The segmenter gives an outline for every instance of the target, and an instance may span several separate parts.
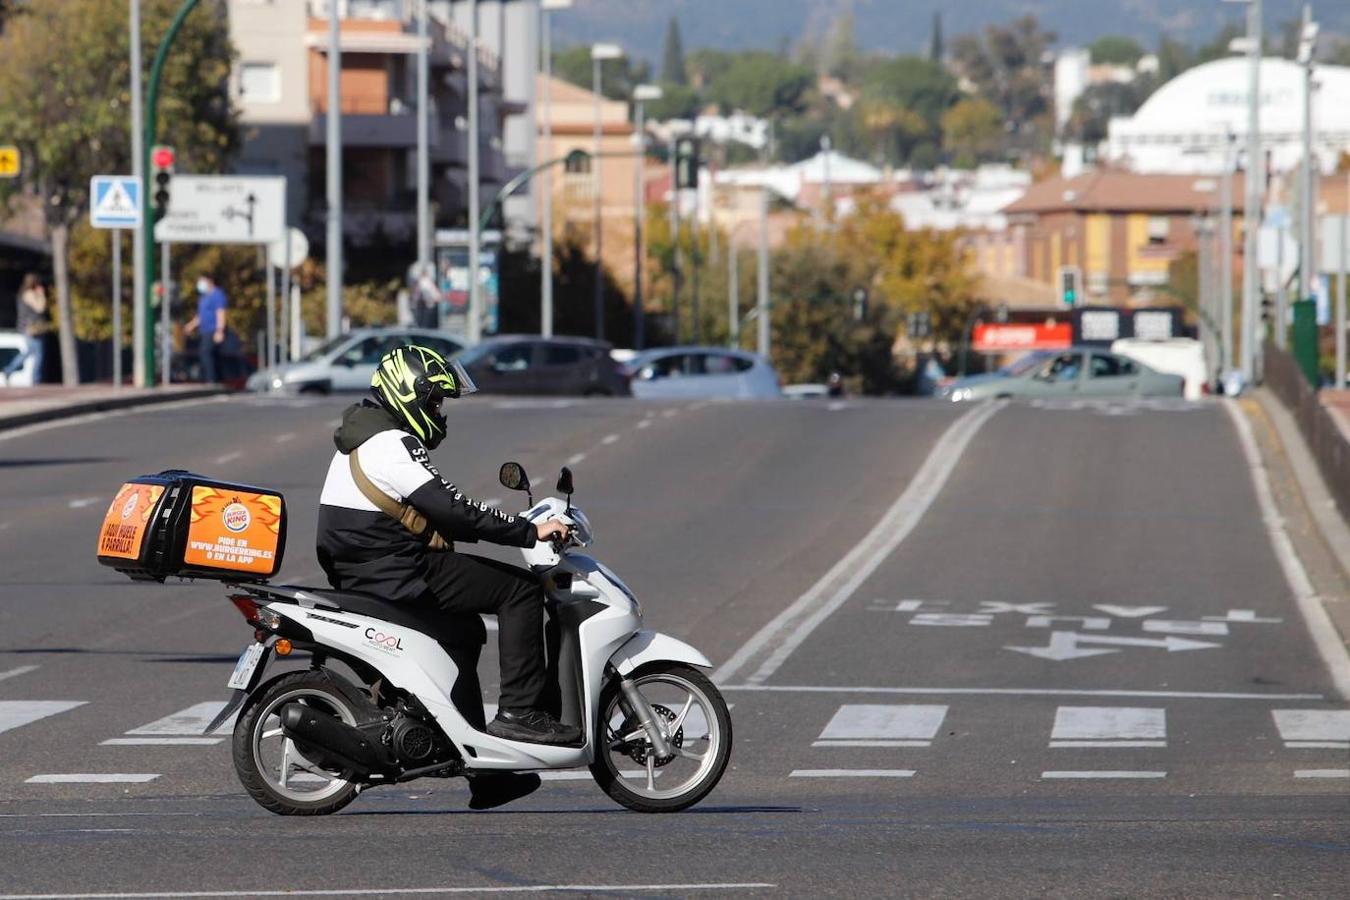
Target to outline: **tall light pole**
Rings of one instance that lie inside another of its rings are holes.
[[[592,182],[594,194],[595,259],[594,266],[594,299],[595,335],[598,340],[603,340],[605,336],[603,292],[603,231],[602,208],[603,183],[601,175],[602,133],[602,65],[603,61],[621,58],[624,52],[618,45],[609,43],[596,43],[591,48],[593,76],[593,106],[594,110],[593,131]]]
[[[634,254],[634,325],[633,348],[640,351],[644,349],[645,335],[642,285],[644,256],[643,231],[645,224],[645,167],[646,143],[644,102],[660,99],[663,95],[662,89],[657,85],[642,84],[635,87],[633,95],[635,107],[635,131],[636,153],[635,179]]]
[[[553,335],[553,202],[552,173],[550,168],[541,183],[543,195],[541,274],[541,334],[546,337]],[[544,148],[541,155],[551,158],[555,155],[552,142],[551,95],[552,72],[551,27],[550,12],[572,7],[572,0],[540,0],[541,53],[544,76],[542,99],[543,140]]]
[[[417,199],[416,204],[417,226],[417,261],[418,279],[422,277],[431,258],[430,170],[429,153],[429,45],[427,0],[417,0],[418,31],[416,112],[417,118]]]
[[[1300,300],[1312,296],[1316,274],[1314,253],[1315,235],[1315,217],[1314,184],[1317,172],[1313,149],[1314,139],[1313,104],[1314,82],[1314,57],[1319,25],[1312,20],[1311,5],[1304,5],[1297,61],[1303,68],[1303,159],[1301,185],[1301,205]],[[1282,319],[1279,327],[1283,330],[1284,324]]]
[[[1219,368],[1220,379],[1234,364],[1233,253],[1233,177],[1236,163],[1234,149],[1236,137],[1230,132],[1226,138],[1224,153],[1224,170],[1221,182],[1220,253],[1221,272],[1219,293],[1220,297],[1221,353],[1222,362]]]
[[[141,29],[140,22],[140,0],[129,0],[131,127],[132,171],[143,198],[147,193],[144,162]],[[134,228],[133,234],[133,382],[138,387],[147,387],[149,383],[146,371],[144,345],[146,311],[142,301],[146,294],[145,236],[143,228]]]
[[[1245,238],[1243,280],[1242,331],[1240,369],[1244,382],[1250,384],[1255,373],[1257,328],[1259,301],[1259,231],[1262,218],[1262,197],[1264,177],[1264,159],[1261,148],[1260,117],[1260,69],[1263,44],[1263,0],[1224,0],[1247,4],[1247,31],[1245,37],[1232,42],[1232,48],[1245,50],[1248,61],[1248,110],[1244,205],[1243,209]]]
[[[329,339],[336,337],[341,331],[342,306],[343,262],[341,123],[341,60],[339,10],[336,0],[329,1],[328,77],[326,147],[327,185],[326,334]]]
[[[469,300],[467,338],[472,345],[481,339],[482,314],[479,276],[481,235],[479,221],[480,194],[479,115],[479,80],[478,73],[479,33],[478,0],[470,0],[470,27],[467,71],[468,115],[468,175],[469,277]]]

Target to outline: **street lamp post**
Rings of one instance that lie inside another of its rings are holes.
[[[143,122],[142,65],[140,10],[140,0],[129,0],[131,125],[132,170],[142,198],[148,193],[145,180]],[[145,232],[143,228],[134,228],[133,234],[133,382],[138,387],[148,387],[143,346],[146,330],[144,324],[146,309],[142,301],[146,295]]]
[[[548,172],[542,184],[543,199],[541,271],[541,334],[546,337],[553,335],[553,206],[552,173]],[[544,146],[543,155],[552,156],[551,84],[552,80],[551,21],[550,12],[572,7],[572,0],[540,0],[541,38],[541,51],[544,79],[542,99],[543,139]]]
[[[1239,367],[1244,382],[1250,384],[1255,376],[1257,353],[1256,345],[1259,302],[1259,228],[1262,218],[1263,157],[1261,147],[1260,118],[1260,70],[1263,39],[1263,0],[1224,0],[1247,4],[1247,29],[1245,37],[1233,42],[1233,46],[1245,50],[1248,62],[1248,113],[1244,203],[1243,208],[1245,239],[1243,277],[1241,353]]]
[[[1233,259],[1233,179],[1235,164],[1235,135],[1229,133],[1226,140],[1224,154],[1224,170],[1221,182],[1220,255],[1221,272],[1219,292],[1220,298],[1221,363],[1219,367],[1219,377],[1223,377],[1226,369],[1231,369],[1234,363]]]
[[[468,115],[468,168],[469,282],[469,304],[467,330],[467,338],[470,344],[478,343],[481,338],[482,312],[479,276],[481,231],[479,226],[480,180],[479,130],[479,33],[478,0],[470,0],[470,27],[467,71]]]
[[[624,52],[618,45],[609,43],[596,43],[591,49],[593,77],[593,106],[594,112],[593,129],[592,180],[594,199],[595,256],[594,267],[594,300],[595,332],[597,340],[603,340],[605,335],[603,297],[603,235],[602,202],[603,187],[600,157],[602,150],[602,65],[603,61],[621,58]]]
[[[1316,274],[1314,254],[1315,222],[1314,182],[1316,177],[1316,166],[1313,154],[1314,134],[1313,109],[1314,77],[1314,56],[1319,25],[1311,19],[1311,5],[1304,6],[1297,61],[1303,68],[1303,123],[1302,138],[1303,160],[1301,184],[1301,207],[1300,300],[1312,296]],[[1284,319],[1280,320],[1280,330],[1284,329]]]
[[[645,165],[646,143],[644,102],[660,99],[663,94],[660,86],[643,84],[634,88],[636,153],[635,176],[634,256],[634,328],[633,345],[636,350],[644,349],[645,335],[642,284],[644,255],[643,249],[643,234],[645,211]]]
[[[326,334],[329,339],[336,337],[341,330],[343,262],[341,123],[341,60],[339,10],[337,0],[330,0],[329,4],[326,155],[327,167],[326,193],[327,197],[326,302]]]
[[[418,0],[417,101],[417,200],[416,204],[417,224],[417,260],[418,278],[423,277],[431,256],[430,175],[429,150],[429,49],[427,0]]]

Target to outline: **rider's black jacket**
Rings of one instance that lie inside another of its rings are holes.
[[[443,551],[429,550],[426,539],[415,537],[397,521],[383,513],[360,492],[351,475],[348,454],[358,447],[361,470],[379,489],[397,501],[411,503],[447,541],[484,541],[527,548],[536,542],[536,529],[530,522],[469,498],[441,476],[430,460],[427,449],[417,437],[400,429],[392,416],[372,401],[366,400],[347,409],[333,439],[338,449],[332,460],[321,495],[317,537],[317,556],[334,589],[368,592],[392,601],[415,601],[427,594],[427,555]]]

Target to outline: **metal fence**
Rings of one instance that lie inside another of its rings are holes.
[[[1310,385],[1292,355],[1268,343],[1264,352],[1264,382],[1293,415],[1306,442],[1339,509],[1345,514],[1350,513],[1350,444],[1331,414],[1321,403],[1317,391]]]

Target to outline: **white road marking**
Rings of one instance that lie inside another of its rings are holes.
[[[909,624],[920,626],[951,627],[979,627],[991,625],[994,618],[990,615],[976,614],[920,613],[910,619]]]
[[[1247,418],[1234,401],[1225,401],[1220,404],[1229,415],[1238,434],[1248,465],[1258,501],[1271,544],[1318,652],[1329,671],[1337,691],[1343,699],[1350,700],[1350,654],[1316,594],[1307,573],[1297,555],[1274,500],[1266,470]]]
[[[217,465],[221,465],[226,464],[240,458],[243,454],[242,451],[231,451],[215,458],[212,462]]]
[[[1258,617],[1254,610],[1244,610],[1230,609],[1225,616],[1205,616],[1201,617],[1203,621],[1218,622],[1246,623],[1277,624],[1284,622],[1282,618]]]
[[[849,403],[842,401],[834,401],[827,404],[826,409],[830,412],[837,412],[849,408]]]
[[[68,507],[72,509],[78,509],[87,507],[99,501],[102,498],[96,497],[85,497],[69,500]]]
[[[586,453],[578,453],[568,458],[565,465],[572,466],[577,465],[586,459]]]
[[[1106,617],[1084,616],[1067,616],[1037,615],[1028,617],[1024,625],[1029,628],[1052,628],[1054,622],[1068,621],[1081,623],[1077,626],[1084,630],[1108,630],[1112,621]]]
[[[1025,615],[1038,615],[1042,616],[1052,614],[1054,603],[1045,602],[1029,603],[1010,603],[999,601],[981,601],[980,613],[989,614],[1014,613]]]
[[[635,427],[640,430],[650,427],[651,423],[651,418],[645,418],[636,423]]]
[[[191,706],[163,718],[126,732],[130,736],[198,736],[205,735],[205,730],[212,720],[226,706],[226,701],[208,701]],[[231,721],[227,721],[217,729],[217,734],[231,728]]]
[[[1350,749],[1350,743],[1334,741],[1287,741],[1286,747],[1292,749]]]
[[[1272,710],[1272,717],[1281,737],[1289,747],[1311,747],[1350,748],[1350,710],[1278,710]]]
[[[522,400],[504,400],[493,403],[493,408],[497,410],[527,410],[550,409],[556,410],[569,408],[578,405],[578,401],[572,400],[548,400],[540,399],[536,400],[524,399]]]
[[[1166,733],[1165,712],[1164,708],[1058,706],[1049,744],[1050,748],[1085,747],[1164,747]]]
[[[930,741],[903,740],[860,740],[844,739],[842,740],[817,740],[812,743],[812,748],[839,747],[903,747],[920,748],[932,746]]]
[[[896,778],[909,778],[915,774],[917,770],[897,769],[798,769],[791,772],[789,777],[806,778],[835,778],[844,777],[867,778],[887,777]]]
[[[662,416],[665,418],[669,418],[673,417],[678,414],[679,410],[672,408],[673,409],[668,409],[662,412]]]
[[[285,443],[295,439],[295,434],[289,432],[287,433],[283,433],[275,437],[275,443]]]
[[[1226,622],[1220,621],[1188,621],[1147,619],[1142,624],[1143,632],[1171,634],[1186,634],[1206,636],[1227,636],[1229,632]]]
[[[616,434],[607,434],[601,441],[601,445],[610,445],[616,442],[620,439],[620,435]]]
[[[1283,700],[1325,700],[1325,695],[1312,693],[1291,694],[1269,693],[1201,692],[1143,690],[1081,689],[967,688],[852,686],[818,686],[737,684],[720,686],[723,691],[870,694],[927,695],[1025,696],[1060,696],[1224,700],[1256,700],[1260,701]]]
[[[11,670],[0,672],[0,681],[19,676],[29,673],[38,669],[38,665],[28,665],[26,666],[21,666]]]
[[[1041,777],[1043,779],[1162,779],[1166,776],[1166,771],[1150,771],[1105,770],[1101,771],[1043,771]]]
[[[892,611],[900,613],[909,612],[916,612],[921,609],[925,601],[921,600],[902,600],[895,605]]]
[[[961,459],[967,446],[985,422],[1001,408],[1001,403],[980,404],[962,415],[940,436],[907,487],[867,535],[808,590],[757,632],[713,674],[716,681],[724,683],[762,654],[765,658],[746,680],[755,685],[769,678],[820,624],[847,601],[911,533],[937,497]]]
[[[419,887],[348,888],[253,890],[89,893],[0,894],[0,900],[169,900],[173,898],[235,898],[316,896],[321,897],[418,895],[579,893],[583,894],[608,893],[722,891],[741,891],[755,889],[775,889],[778,885],[774,883],[709,883],[589,884],[555,884]]]
[[[2,442],[47,430],[75,425],[99,422],[112,418],[149,412],[170,411],[187,407],[213,403],[223,403],[229,400],[228,395],[212,395],[204,397],[192,398],[183,400],[146,404],[120,409],[102,411],[37,423],[0,432],[0,442]]]
[[[15,729],[42,719],[62,713],[84,705],[88,701],[0,701],[0,733]]]
[[[124,737],[104,740],[101,745],[127,746],[132,745],[164,745],[197,746],[215,745],[223,742],[224,737]]]
[[[828,745],[834,741],[879,740],[912,742],[897,746],[929,746],[941,727],[948,710],[946,705],[841,705],[819,736],[819,745]]]
[[[1165,612],[1169,607],[1164,606],[1124,606],[1108,604],[1095,604],[1094,608],[1115,617],[1128,618],[1141,618]]]
[[[1074,632],[1052,631],[1047,647],[1005,645],[1004,649],[1055,661],[1060,661],[1119,652],[1114,649],[1084,648],[1082,644],[1100,644],[1165,649],[1170,653],[1221,647],[1221,644],[1171,636],[1161,639],[1154,639],[1083,634]]]
[[[25,783],[36,784],[97,783],[146,783],[158,778],[159,774],[138,773],[134,774],[118,773],[62,773],[37,775],[26,779]]]
[[[1324,779],[1328,778],[1335,779],[1350,779],[1350,769],[1312,769],[1308,770],[1296,770],[1294,774],[1294,778],[1307,779]]]

